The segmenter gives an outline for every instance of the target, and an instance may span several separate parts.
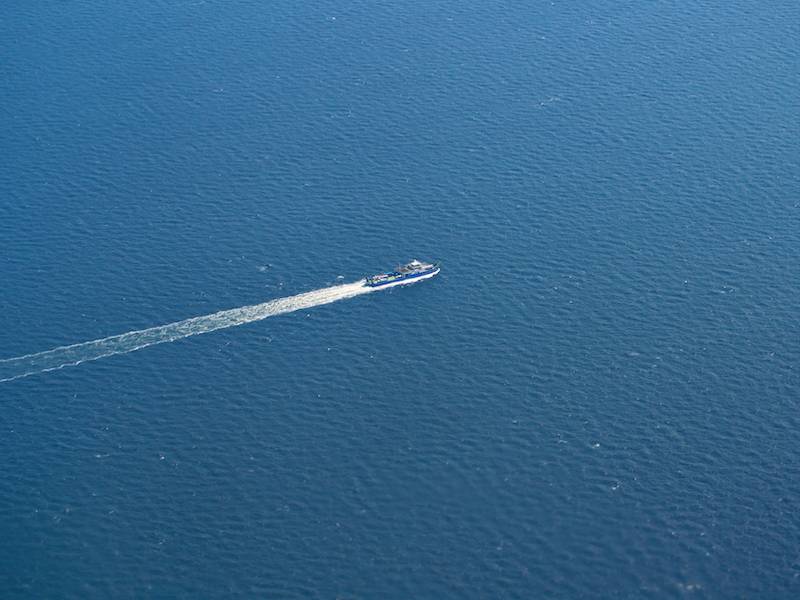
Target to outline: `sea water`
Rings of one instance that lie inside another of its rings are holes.
[[[189,336],[167,334],[162,343],[0,383],[0,593],[3,598],[280,598],[797,597],[800,481],[800,200],[797,2],[452,2],[141,1],[6,2],[0,22],[0,360],[6,361],[349,283],[414,258],[442,261],[442,273],[432,280]]]

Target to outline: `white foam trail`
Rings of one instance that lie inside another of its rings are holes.
[[[6,382],[39,373],[55,370],[114,355],[126,353],[157,344],[174,341],[184,338],[257,321],[279,315],[323,305],[375,291],[377,288],[365,287],[363,280],[354,283],[334,286],[254,305],[226,310],[165,325],[134,331],[96,340],[56,348],[42,352],[8,359],[0,360],[0,382]]]

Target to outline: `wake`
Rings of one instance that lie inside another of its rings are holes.
[[[130,332],[13,358],[0,360],[0,382],[6,382],[36,374],[55,370],[110,356],[127,353],[161,343],[169,342],[226,328],[233,327],[300,310],[308,309],[372,292],[375,288],[365,287],[363,280],[354,283],[334,286],[274,300],[259,304],[226,310],[211,314],[187,319],[169,324]]]

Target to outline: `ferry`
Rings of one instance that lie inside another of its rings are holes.
[[[440,269],[439,263],[427,263],[416,260],[414,260],[404,265],[398,266],[395,271],[378,274],[366,278],[364,285],[368,287],[377,287],[399,285],[412,283],[433,277],[439,273]]]

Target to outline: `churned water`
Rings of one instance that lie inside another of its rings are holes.
[[[315,307],[384,289],[366,285],[364,280],[345,285],[337,285],[289,297],[276,299],[255,305],[223,310],[212,314],[189,318],[177,322],[119,334],[96,340],[64,346],[41,352],[0,360],[0,383],[80,364],[90,361],[135,351],[157,344],[176,341],[188,337],[255,322],[271,317]],[[390,286],[408,285],[411,281],[399,280]]]
[[[3,598],[209,597],[278,598],[796,597],[800,591],[800,316],[800,8],[793,1],[672,2],[392,2],[133,1],[111,2],[7,2],[0,13],[0,340],[0,416],[0,592]],[[333,303],[280,301],[354,280],[413,258],[442,260],[442,274],[430,281]]]

